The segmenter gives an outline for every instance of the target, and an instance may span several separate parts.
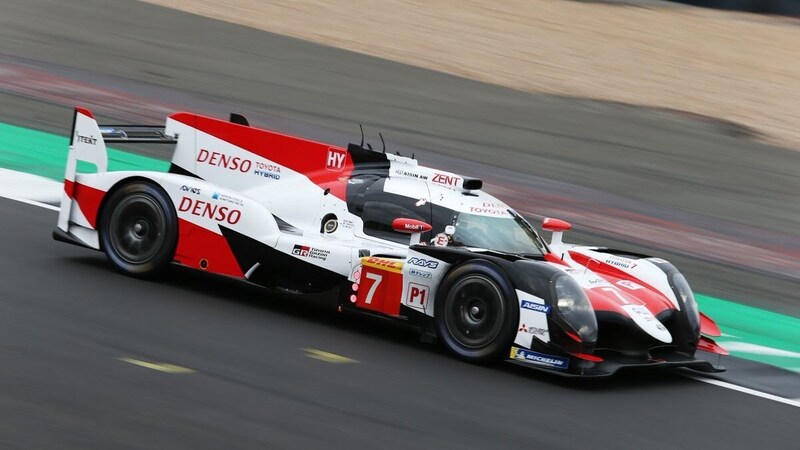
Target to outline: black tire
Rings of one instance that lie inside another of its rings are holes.
[[[474,363],[487,363],[506,357],[516,334],[519,317],[518,303],[511,284],[501,270],[489,263],[478,261],[466,263],[454,269],[446,276],[438,290],[435,302],[435,320],[437,335],[444,346],[460,359]]]
[[[154,277],[164,272],[167,266],[172,262],[177,242],[177,218],[175,210],[167,195],[160,187],[145,181],[136,181],[124,185],[114,190],[105,202],[101,216],[99,230],[101,247],[114,267],[123,273],[135,277]]]

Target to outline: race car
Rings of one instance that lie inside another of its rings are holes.
[[[55,239],[103,251],[114,268],[133,277],[153,277],[173,263],[292,293],[328,293],[335,297],[338,310],[360,311],[402,321],[418,328],[425,340],[439,342],[456,357],[472,363],[507,361],[570,376],[607,376],[627,367],[684,367],[711,372],[725,369],[694,356],[698,349],[721,355],[728,354],[710,338],[721,334],[717,326],[700,311],[685,277],[664,259],[608,248],[567,244],[561,238],[571,225],[555,218],[543,219],[542,228],[553,235],[547,244],[529,222],[508,205],[483,191],[481,180],[419,165],[416,159],[376,150],[363,141],[345,148],[251,127],[245,117],[233,113],[228,121],[180,111],[167,117],[165,126],[98,125],[89,109],[76,108]],[[107,171],[106,143],[162,143],[175,147],[169,172]],[[95,170],[78,174],[79,161],[93,164]]]

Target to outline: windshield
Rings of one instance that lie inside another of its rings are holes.
[[[460,213],[456,216],[455,223],[456,230],[452,237],[454,245],[482,248],[515,254],[523,254],[527,256],[542,256],[545,252],[545,245],[530,225],[519,215],[510,210],[511,217],[493,217],[464,213]]]

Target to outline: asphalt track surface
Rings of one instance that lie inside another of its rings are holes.
[[[431,345],[419,343],[416,334],[378,319],[338,315],[316,303],[267,296],[263,290],[239,282],[174,268],[167,282],[146,282],[128,278],[111,270],[102,254],[50,240],[55,212],[0,198],[0,244],[4,250],[0,270],[5,280],[0,315],[1,368],[0,385],[0,445],[4,448],[472,448],[651,448],[795,448],[798,408],[693,381],[672,373],[626,374],[612,380],[576,383],[514,366],[479,367],[458,362]],[[171,364],[194,370],[190,373],[164,373],[125,362],[119,358]],[[320,349],[356,360],[348,364],[333,364],[304,356],[305,348]]]
[[[253,448],[437,447],[449,448],[526,447],[673,448],[797,448],[797,408],[703,384],[672,373],[636,373],[605,382],[572,383],[511,366],[477,367],[457,362],[430,345],[419,344],[414,333],[378,320],[336,315],[313,302],[279,298],[243,284],[174,268],[167,283],[130,280],[111,271],[101,254],[51,241],[55,213],[0,199],[2,258],[1,314],[0,445],[10,448]],[[273,128],[339,143],[354,131],[354,122],[383,130],[401,150],[436,148],[421,159],[488,179],[523,173],[677,211],[711,229],[717,222],[758,228],[771,236],[796,237],[800,224],[798,153],[745,140],[740,127],[658,111],[581,100],[526,94],[137,3],[117,1],[52,2],[8,0],[0,13],[0,58],[119,90],[152,102],[139,107],[97,105],[106,119],[159,118],[141,111],[152,105],[172,104],[220,115],[236,109]],[[698,290],[799,316],[797,280],[773,272],[704,260],[651,246],[684,270]],[[1,92],[0,121],[61,133],[68,131],[71,115],[64,97]],[[190,367],[195,373],[169,374],[122,362],[119,357]],[[321,349],[357,360],[350,364],[333,364],[306,357],[303,348]],[[578,240],[639,248],[615,235],[575,233]],[[740,372],[770,372],[770,368],[743,365]]]

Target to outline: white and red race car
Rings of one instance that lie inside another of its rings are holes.
[[[338,299],[338,307],[372,313],[408,322],[428,337],[436,338],[455,356],[474,363],[504,360],[575,376],[607,376],[624,367],[688,367],[704,371],[724,370],[694,356],[697,349],[726,355],[709,337],[721,334],[717,326],[700,312],[686,279],[666,260],[612,249],[564,244],[560,238],[570,225],[557,219],[544,219],[543,228],[554,234],[548,245],[514,209],[481,190],[482,181],[418,165],[416,160],[352,144],[343,148],[251,127],[242,116],[232,114],[230,122],[183,112],[168,116],[165,126],[99,126],[89,110],[76,108],[59,218],[54,238],[105,252],[114,267],[137,278],[159,274],[171,263],[241,279],[267,287],[300,293],[329,292]],[[125,171],[107,172],[106,142],[160,142],[176,146],[169,172]],[[93,163],[97,173],[75,173],[79,161]]]

